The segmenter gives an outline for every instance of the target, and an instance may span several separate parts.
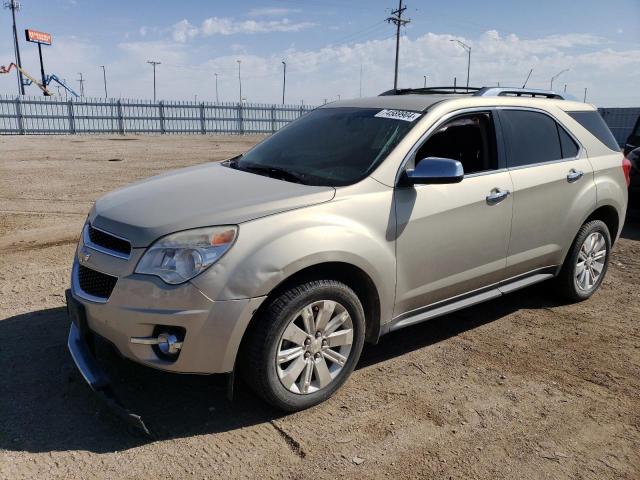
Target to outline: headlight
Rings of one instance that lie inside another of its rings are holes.
[[[166,236],[156,241],[145,253],[137,265],[135,273],[154,275],[159,277],[168,284],[178,284],[183,283],[198,275],[221,258],[224,253],[232,246],[237,234],[237,227],[231,226],[201,228],[180,232]]]

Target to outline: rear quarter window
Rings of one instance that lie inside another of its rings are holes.
[[[566,113],[579,123],[607,147],[615,151],[620,151],[620,147],[618,143],[605,122],[597,111],[580,111],[578,112],[568,112]]]

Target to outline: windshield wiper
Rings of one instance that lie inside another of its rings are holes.
[[[252,164],[236,164],[236,168],[241,169],[259,174],[265,174],[269,177],[297,183],[306,184],[305,176],[304,175],[286,170],[280,167],[266,165]]]

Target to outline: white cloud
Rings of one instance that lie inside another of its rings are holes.
[[[183,20],[173,25],[172,30],[172,36],[175,41],[183,43],[189,39],[194,37],[200,32],[197,28],[190,24],[189,20],[183,19]]]
[[[268,7],[264,8],[254,8],[248,11],[248,16],[258,17],[261,16],[282,16],[294,13],[300,13],[301,11],[300,9],[280,8],[273,7],[271,8]]]
[[[184,42],[198,35],[203,36],[245,34],[252,34],[276,32],[299,32],[317,25],[311,22],[293,22],[286,18],[266,21],[252,20],[237,21],[230,18],[224,18],[212,17],[204,20],[199,28],[195,26],[185,19],[177,23],[172,26],[172,35],[174,39],[179,42]]]

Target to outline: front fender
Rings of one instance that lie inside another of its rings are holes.
[[[267,295],[277,286],[292,275],[308,267],[329,262],[340,262],[352,265],[362,270],[370,277],[379,294],[382,320],[391,318],[395,288],[396,268],[394,235],[389,234],[390,229],[395,231],[395,219],[391,203],[391,193],[387,191],[369,195],[362,195],[271,216],[240,224],[237,242],[220,262],[192,281],[202,292],[213,300],[230,300],[257,297]]]

